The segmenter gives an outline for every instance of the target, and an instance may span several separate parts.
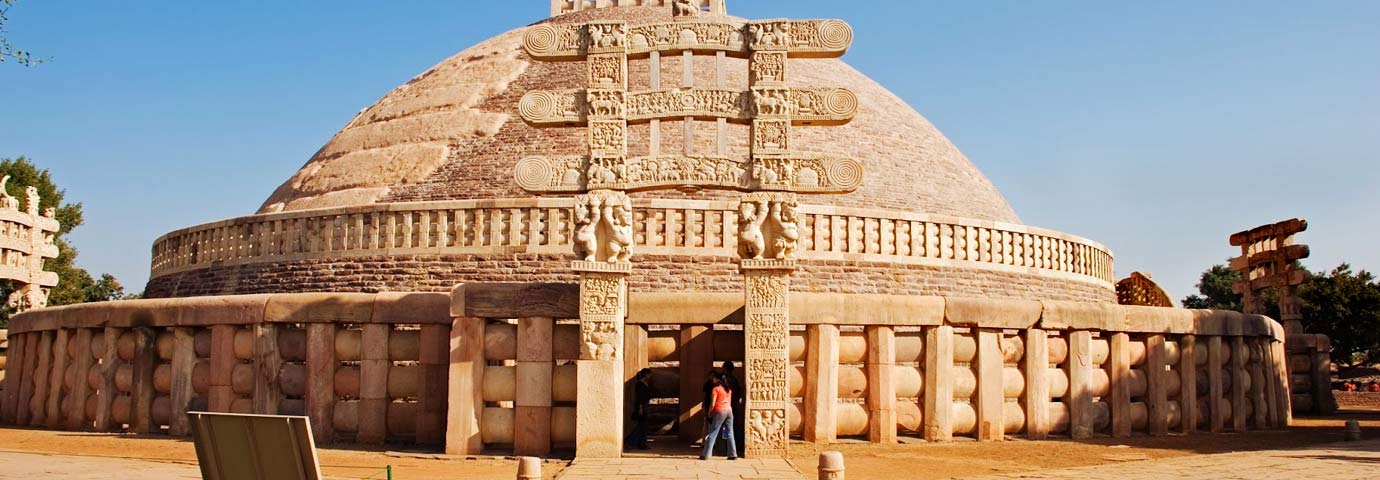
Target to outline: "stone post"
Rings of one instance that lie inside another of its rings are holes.
[[[924,439],[928,442],[942,442],[952,440],[953,371],[953,327],[946,325],[925,328],[923,378],[924,383],[922,420]],[[1070,387],[1074,386],[1071,380]]]
[[[553,363],[552,340],[554,322],[553,318],[518,318],[517,355],[517,377],[515,411],[514,453],[518,455],[544,456],[551,452],[551,431]]]
[[[746,455],[750,458],[785,458],[788,452],[789,440],[789,423],[786,410],[790,407],[789,386],[789,281],[795,267],[794,260],[743,259],[741,266],[745,279],[745,354],[747,389]],[[825,419],[832,425],[834,419]]]
[[[867,405],[869,412],[869,441],[876,443],[897,443],[897,414],[895,408],[897,400],[895,392],[895,333],[892,326],[868,326],[865,331],[868,348],[866,369],[868,378]]]
[[[387,436],[387,410],[390,400],[387,391],[388,379],[392,364],[389,354],[388,347],[392,326],[388,324],[364,324],[361,331],[360,392],[358,410],[358,428],[356,438],[357,443],[379,445],[385,443]]]
[[[117,394],[115,390],[115,376],[120,362],[117,352],[118,339],[122,333],[122,329],[111,327],[105,327],[103,335],[103,347],[100,362],[100,383],[97,389],[97,406],[94,421],[94,429],[98,432],[108,432],[114,428],[118,429],[120,425],[114,425],[111,413],[112,404]]]
[[[1208,360],[1206,367],[1208,380],[1208,409],[1206,413],[1209,417],[1209,432],[1214,433],[1222,433],[1226,418],[1221,406],[1224,398],[1221,377],[1224,365],[1222,357],[1223,353],[1222,337],[1215,335],[1207,338]]]
[[[333,323],[310,323],[306,325],[307,347],[306,367],[307,371],[307,387],[305,402],[307,414],[311,422],[313,437],[318,444],[329,444],[336,441],[336,433],[333,422],[336,399],[334,388],[334,377],[338,364],[334,349],[338,327]]]
[[[623,369],[621,352],[623,341],[623,323],[626,313],[626,278],[631,272],[631,263],[576,261],[572,267],[580,274],[580,359],[576,361],[579,386],[576,403],[576,456],[582,458],[619,458],[622,452],[623,392]]]
[[[815,324],[807,326],[806,339],[806,366],[803,421],[803,437],[806,442],[829,444],[835,442],[837,425],[839,342],[839,329],[837,325],[823,324]]]
[[[254,337],[254,353],[255,385],[252,399],[255,413],[274,415],[278,414],[282,396],[279,375],[283,362],[278,346],[279,328],[276,324],[260,323],[252,326]]]
[[[1231,405],[1231,429],[1238,433],[1245,433],[1247,426],[1246,404],[1248,400],[1246,386],[1248,372],[1246,366],[1250,355],[1245,345],[1244,338],[1240,336],[1231,336],[1228,348],[1230,348],[1229,365],[1231,383],[1229,393],[1229,401]]]
[[[1163,436],[1168,434],[1168,396],[1165,382],[1168,376],[1166,369],[1166,358],[1165,339],[1163,335],[1154,334],[1145,337],[1146,353],[1145,367],[1147,386],[1147,409],[1149,434],[1156,436]]]
[[[68,348],[70,336],[70,329],[59,329],[55,334],[55,339],[52,346],[52,358],[49,371],[48,394],[46,398],[46,407],[47,415],[44,425],[48,428],[58,428],[65,420],[62,414],[62,401],[64,393],[63,386],[68,366]]]
[[[1110,384],[1111,432],[1113,437],[1130,437],[1132,428],[1131,407],[1129,388],[1130,362],[1129,339],[1128,333],[1118,332],[1111,334],[1108,340],[1109,357],[1104,367],[1107,371]]]
[[[92,392],[88,379],[94,360],[91,354],[91,340],[93,336],[93,329],[83,328],[76,331],[75,340],[76,344],[74,353],[73,376],[75,380],[70,386],[70,412],[66,420],[65,429],[76,431],[85,429],[91,420],[86,414],[85,405]]]
[[[842,453],[837,451],[820,452],[817,480],[845,480],[845,470],[844,459]]]
[[[1179,365],[1180,383],[1181,387],[1179,396],[1181,419],[1180,432],[1186,435],[1190,435],[1197,431],[1199,414],[1198,407],[1197,379],[1198,375],[1197,370],[1196,353],[1198,348],[1195,335],[1182,335],[1179,340],[1180,360]]]
[[[1095,427],[1093,423],[1091,383],[1092,383],[1092,360],[1091,331],[1077,330],[1068,333],[1068,355],[1064,366],[1068,377],[1068,392],[1065,398],[1070,413],[1069,430],[1072,439],[1083,439],[1092,437]]]
[[[480,426],[484,406],[482,387],[486,362],[484,350],[485,319],[466,317],[463,304],[464,293],[462,284],[452,295],[452,326],[450,330],[448,384],[448,401],[446,434],[446,453],[453,455],[479,454],[483,447]]]
[[[976,398],[974,402],[977,423],[976,436],[979,441],[1001,441],[1005,439],[1004,430],[1004,358],[1000,347],[1002,331],[990,329],[974,329],[977,350],[975,369],[977,384]]]
[[[184,436],[191,433],[190,423],[186,413],[195,394],[192,382],[192,375],[197,359],[195,351],[195,330],[190,327],[175,327],[173,331],[174,339],[174,357],[171,363],[172,382],[170,394],[171,412],[169,428],[169,434],[175,436]]]
[[[130,430],[134,433],[147,434],[158,430],[160,426],[155,424],[152,419],[153,400],[157,395],[154,383],[154,372],[159,362],[156,344],[156,333],[148,327],[137,327],[130,330],[135,335],[135,357],[133,361],[133,372],[134,376],[131,394],[132,398],[130,420]]]
[[[1023,405],[1026,419],[1026,437],[1031,440],[1042,440],[1047,438],[1049,430],[1049,407],[1050,403],[1048,374],[1049,370],[1048,335],[1044,329],[1031,328],[1026,330],[1025,343],[1025,354],[1023,358],[1024,373],[1026,381]]]

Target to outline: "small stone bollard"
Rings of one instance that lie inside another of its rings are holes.
[[[845,476],[845,472],[844,459],[842,453],[837,451],[826,451],[819,454],[818,480],[844,480]]]
[[[1344,441],[1357,441],[1361,440],[1361,430],[1359,422],[1353,419],[1354,420],[1347,420],[1345,424],[1345,434]]]
[[[520,457],[519,462],[516,479],[519,480],[542,480],[542,473],[541,469],[542,463],[541,459],[536,457]]]

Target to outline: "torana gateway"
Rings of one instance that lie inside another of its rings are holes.
[[[185,410],[308,415],[318,443],[417,443],[456,453],[488,451],[536,455],[571,449],[580,457],[620,456],[632,374],[653,368],[654,428],[689,439],[702,433],[701,386],[710,367],[732,359],[746,391],[745,444],[749,456],[783,456],[792,437],[819,443],[850,436],[891,443],[904,434],[932,440],[1073,437],[1280,428],[1292,419],[1283,329],[1269,317],[1231,312],[1117,305],[1109,249],[1088,239],[1023,225],[995,188],[943,135],[899,98],[839,60],[852,45],[853,29],[842,20],[742,20],[728,15],[723,0],[554,0],[550,19],[497,36],[436,65],[361,112],[252,215],[178,230],[154,242],[149,299],[32,310],[12,320],[9,369],[0,421],[77,430],[189,433]]]

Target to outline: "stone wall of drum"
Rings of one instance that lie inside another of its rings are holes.
[[[1230,312],[951,298],[913,299],[910,303],[864,302],[843,309],[837,301],[807,294],[804,302],[792,305],[790,394],[795,407],[789,412],[791,433],[807,441],[827,443],[841,437],[865,438],[875,442],[894,441],[899,434],[943,441],[959,436],[992,441],[1015,434],[1032,438],[1149,435],[1279,428],[1291,421],[1281,329],[1270,319]],[[706,315],[669,314],[667,320],[694,319],[694,323],[673,325],[639,315],[651,311],[634,295],[628,336],[644,336],[645,352],[632,352],[629,373],[644,365],[653,368],[654,410],[660,412],[652,428],[693,438],[702,434],[702,385],[707,371],[727,360],[742,360],[742,328],[729,316],[716,323],[711,319],[730,309],[717,307],[721,297],[686,298],[683,306],[699,305]],[[661,299],[655,302],[661,311],[681,304]],[[908,321],[887,321],[876,318],[910,317]],[[817,301],[824,312],[809,311]]]
[[[530,282],[574,282],[568,267],[572,223],[569,199],[502,200],[379,205],[249,216],[172,232],[155,241],[147,296],[162,297],[306,291],[443,291],[458,283],[513,281]],[[801,270],[801,291],[930,295],[983,295],[1113,302],[1111,254],[1101,245],[1073,236],[1031,227],[891,211],[802,205]],[[634,291],[666,290],[666,282],[690,271],[699,275],[693,288],[708,291],[736,291],[736,213],[729,202],[677,200],[641,200],[636,203],[634,225],[639,267],[629,282]]]
[[[438,446],[444,444],[450,333],[447,294],[304,294],[124,301],[36,310],[12,318],[22,360],[5,366],[14,391],[7,390],[0,405],[0,420],[8,424],[82,430],[189,435],[185,411],[309,415],[317,442],[400,443]]]

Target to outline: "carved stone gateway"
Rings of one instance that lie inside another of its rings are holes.
[[[1287,334],[1304,334],[1297,288],[1307,280],[1307,273],[1295,267],[1296,261],[1310,257],[1310,251],[1307,245],[1295,244],[1294,236],[1306,230],[1309,223],[1305,220],[1296,218],[1273,224],[1266,225],[1231,235],[1230,244],[1241,248],[1242,256],[1231,259],[1229,267],[1242,274],[1242,280],[1233,285],[1233,291],[1242,295],[1244,312],[1250,314],[1265,314],[1261,290],[1274,287],[1279,289],[1280,320]]]
[[[789,286],[802,225],[796,193],[848,193],[861,186],[863,163],[849,157],[803,154],[792,148],[792,127],[841,125],[851,121],[859,109],[858,95],[842,87],[792,88],[787,82],[787,59],[840,57],[852,43],[852,28],[840,20],[733,22],[700,15],[705,0],[669,1],[675,22],[639,25],[608,21],[533,26],[524,36],[524,49],[534,60],[586,62],[586,85],[579,89],[534,91],[524,95],[517,108],[524,121],[536,127],[585,127],[588,151],[584,156],[523,158],[514,168],[516,184],[533,193],[575,193],[573,244],[581,290],[576,441],[578,457],[618,457],[622,446],[621,352],[626,308],[626,278],[631,272],[633,210],[626,192],[670,188],[691,192],[706,188],[745,192],[737,210],[739,256],[745,283],[746,438],[742,439],[750,457],[786,457],[789,443]],[[725,136],[729,122],[752,127],[747,158],[729,158]],[[749,89],[728,90],[723,69],[728,56],[749,60]],[[682,55],[684,83],[675,89],[661,86],[661,55]],[[685,134],[679,153],[661,153],[661,122],[682,120]],[[715,121],[719,126],[714,152],[695,152],[695,121]],[[650,125],[648,156],[628,157],[629,123]],[[695,86],[695,55],[712,55],[718,79],[714,87]],[[628,91],[630,58],[649,62],[649,90]],[[584,8],[583,0],[553,6],[553,12]],[[711,13],[723,13],[722,0],[708,2]]]
[[[52,207],[40,212],[40,198],[37,188],[32,186],[26,187],[26,210],[20,210],[20,200],[5,193],[5,186],[11,178],[7,175],[0,179],[0,235],[7,240],[0,243],[0,279],[14,281],[17,287],[7,300],[8,305],[17,312],[46,307],[49,290],[59,282],[57,273],[44,270],[44,260],[57,257],[59,252],[54,242],[54,236],[60,227]]]

